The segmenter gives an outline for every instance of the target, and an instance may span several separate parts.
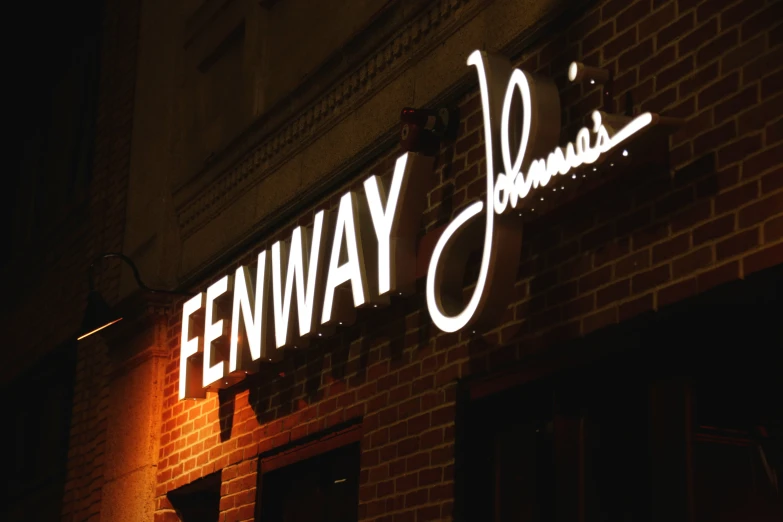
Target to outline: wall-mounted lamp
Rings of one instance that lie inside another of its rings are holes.
[[[132,270],[135,281],[142,290],[152,293],[179,295],[191,295],[182,292],[151,288],[144,284],[140,277],[138,269],[130,258],[120,253],[106,253],[99,256],[89,267],[88,275],[89,291],[85,313],[81,328],[78,335],[77,340],[81,340],[108,327],[117,323],[123,319],[122,315],[112,309],[95,288],[94,279],[95,266],[100,261],[110,258],[117,258],[125,262]]]
[[[587,81],[592,84],[603,84],[609,81],[611,77],[610,71],[596,67],[588,66],[580,62],[572,62],[568,69],[568,78],[570,82]]]
[[[597,67],[588,66],[580,62],[572,62],[569,67],[567,74],[569,81],[574,82],[587,82],[591,85],[602,85],[603,107],[604,112],[609,113],[614,112],[613,101],[614,92],[613,89],[613,74],[609,70]],[[630,91],[628,92],[626,103],[626,112],[627,116],[631,116],[631,112],[628,108],[629,102],[632,107],[632,101],[629,101]]]

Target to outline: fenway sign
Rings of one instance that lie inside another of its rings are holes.
[[[434,160],[428,156],[408,152],[398,158],[388,187],[375,175],[366,179],[360,192],[349,191],[342,195],[336,211],[317,211],[312,227],[296,227],[288,241],[279,241],[259,253],[255,268],[241,266],[183,304],[180,362],[179,399],[204,397],[208,389],[226,388],[265,363],[281,360],[285,348],[304,347],[314,338],[333,334],[336,328],[354,321],[357,308],[387,306],[391,296],[409,295],[415,290],[416,242]],[[519,205],[558,176],[575,176],[576,169],[601,162],[611,150],[628,142],[660,119],[652,113],[621,119],[622,125],[607,124],[618,120],[596,110],[592,115],[592,127],[579,129],[574,141],[559,148],[560,103],[557,89],[551,81],[512,67],[506,58],[475,50],[466,62],[476,69],[480,91],[486,153],[486,199],[473,202],[456,215],[440,236],[429,261],[426,284],[426,303],[433,323],[442,331],[454,332],[467,328],[484,331],[493,328],[509,304],[519,261],[522,233]],[[463,299],[463,279],[469,254],[479,247],[482,253],[477,281],[468,300]],[[575,80],[573,65],[569,78]]]

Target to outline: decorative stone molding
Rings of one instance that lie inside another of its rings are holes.
[[[361,105],[403,70],[468,21],[486,4],[489,0],[445,0],[421,11],[374,52],[315,101],[292,117],[287,118],[282,126],[267,130],[254,146],[247,147],[247,139],[238,138],[229,148],[245,148],[249,150],[231,163],[209,165],[189,182],[177,189],[174,196],[178,223],[183,240],[191,236],[240,196],[352,112],[354,108]],[[287,107],[277,107],[273,110],[285,112]]]

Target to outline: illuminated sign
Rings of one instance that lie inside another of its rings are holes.
[[[410,294],[415,287],[416,240],[434,159],[420,154],[407,153],[398,158],[388,188],[374,175],[363,182],[363,194],[351,191],[342,195],[335,215],[325,210],[316,213],[312,227],[296,227],[288,241],[278,242],[259,254],[255,269],[241,265],[234,274],[223,277],[183,304],[180,362],[179,399],[205,397],[206,390],[226,387],[259,368],[260,362],[280,360],[284,348],[305,347],[311,338],[330,334],[336,326],[353,322],[356,308],[388,304],[390,295]],[[565,176],[581,166],[601,162],[607,153],[658,120],[648,112],[634,118],[620,118],[622,128],[607,125],[607,116],[597,111],[592,114],[593,128],[578,131],[575,142],[558,147],[560,112],[559,93],[552,82],[513,68],[507,59],[475,50],[466,62],[477,70],[484,123],[486,158],[486,201],[477,201],[464,208],[445,229],[435,245],[427,272],[426,301],[434,325],[448,333],[468,327],[485,330],[494,326],[509,304],[519,261],[522,234],[517,207],[535,188],[546,186],[554,176]],[[463,300],[464,269],[473,245],[482,244],[482,255],[478,278],[466,305]],[[575,80],[573,65],[568,78]]]
[[[229,386],[248,373],[258,371],[259,362],[280,360],[283,349],[305,346],[311,338],[331,333],[334,327],[354,321],[356,308],[388,304],[390,295],[409,295],[415,288],[415,256],[420,217],[426,205],[426,195],[434,161],[431,157],[409,152],[397,159],[390,185],[386,187],[377,176],[371,176],[363,183],[364,193],[348,192],[342,196],[335,215],[328,211],[317,211],[311,228],[296,227],[288,241],[274,243],[270,249],[260,252],[255,268],[240,266],[233,275],[226,275],[183,304],[181,339],[179,399],[204,397],[207,390]]]
[[[592,133],[584,127],[577,134],[576,142],[558,148],[560,109],[558,92],[553,82],[511,67],[507,59],[474,50],[466,63],[475,67],[478,75],[484,122],[486,161],[486,202],[478,201],[465,208],[448,226],[438,240],[429,264],[426,287],[427,306],[434,324],[444,332],[454,332],[470,326],[486,328],[494,324],[508,306],[519,261],[522,229],[509,212],[535,188],[546,186],[554,176],[567,174],[580,166],[597,162],[605,154],[654,122],[653,114],[645,113],[630,120],[615,133],[604,125],[602,113],[595,111],[592,115],[593,124]],[[455,265],[464,265],[467,260],[465,249],[459,238],[477,234],[474,220],[483,210],[485,215],[483,231],[483,248],[478,278],[468,304],[461,303],[463,270],[455,270]],[[511,144],[513,138],[518,140],[517,152],[512,157]],[[514,105],[514,97],[519,93],[521,103]],[[448,259],[448,270],[444,269],[444,259]]]

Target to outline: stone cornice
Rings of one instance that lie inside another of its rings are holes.
[[[272,173],[278,167],[348,116],[353,109],[373,97],[375,93],[445,38],[471,19],[489,0],[449,0],[439,2],[418,13],[358,65],[308,106],[291,117],[285,118],[285,123],[267,131],[249,147],[247,137],[243,136],[234,141],[227,149],[235,149],[222,152],[223,161],[215,161],[174,193],[176,213],[182,239],[190,237],[240,196]],[[278,106],[276,110],[286,112],[287,106]]]

